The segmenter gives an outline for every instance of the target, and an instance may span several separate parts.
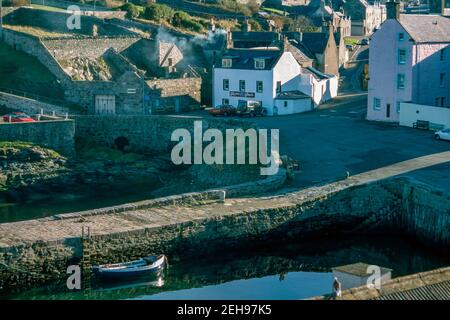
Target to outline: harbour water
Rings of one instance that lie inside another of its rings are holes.
[[[171,263],[167,272],[161,278],[141,279],[134,282],[104,283],[93,281],[88,289],[69,291],[64,282],[30,290],[17,294],[10,294],[1,298],[6,299],[48,299],[52,300],[81,299],[137,299],[142,300],[181,299],[302,299],[329,293],[332,280],[332,267],[359,262],[363,262],[393,269],[393,278],[450,265],[450,256],[434,252],[413,242],[409,239],[398,236],[372,236],[363,238],[359,237],[332,239],[325,238],[281,245],[268,245],[261,249],[248,251],[219,252],[214,256],[203,257]]]

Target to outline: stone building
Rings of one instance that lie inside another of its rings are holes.
[[[366,0],[348,0],[343,3],[343,7],[344,11],[347,15],[351,17],[352,25],[352,35],[357,36],[366,36],[370,35],[378,28],[379,28],[383,21],[386,20],[386,6],[381,4],[379,1],[375,1],[373,4],[369,4]]]
[[[398,122],[403,110],[402,103],[407,102],[420,105],[434,106],[437,110],[443,108],[450,108],[450,19],[439,15],[421,15],[399,14],[399,2],[387,2],[388,10],[388,18],[378,31],[374,33],[370,45],[369,68],[369,79],[367,117],[370,120]],[[419,119],[426,120],[426,112],[418,112]]]

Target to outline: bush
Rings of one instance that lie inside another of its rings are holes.
[[[127,3],[121,7],[122,10],[127,12],[126,17],[130,19],[132,18],[136,18],[140,15],[140,11],[138,7],[135,5],[131,3]]]
[[[166,5],[154,4],[150,4],[146,6],[144,14],[144,18],[149,19],[147,20],[161,21],[165,20],[166,21],[171,21],[175,13],[174,10]]]
[[[203,29],[203,25],[200,23],[192,19],[190,15],[185,12],[184,12],[179,11],[174,14],[172,21],[172,25],[176,27],[184,28],[196,32],[201,32]]]

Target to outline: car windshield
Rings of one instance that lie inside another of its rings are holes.
[[[450,133],[450,128],[443,130],[444,133]]]

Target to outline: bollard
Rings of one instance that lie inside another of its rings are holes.
[[[66,112],[65,116],[65,120],[68,120],[68,113]]]
[[[56,114],[54,110],[52,111],[52,115],[54,118]]]
[[[44,113],[44,111],[42,107],[40,110],[40,114],[43,115]]]

